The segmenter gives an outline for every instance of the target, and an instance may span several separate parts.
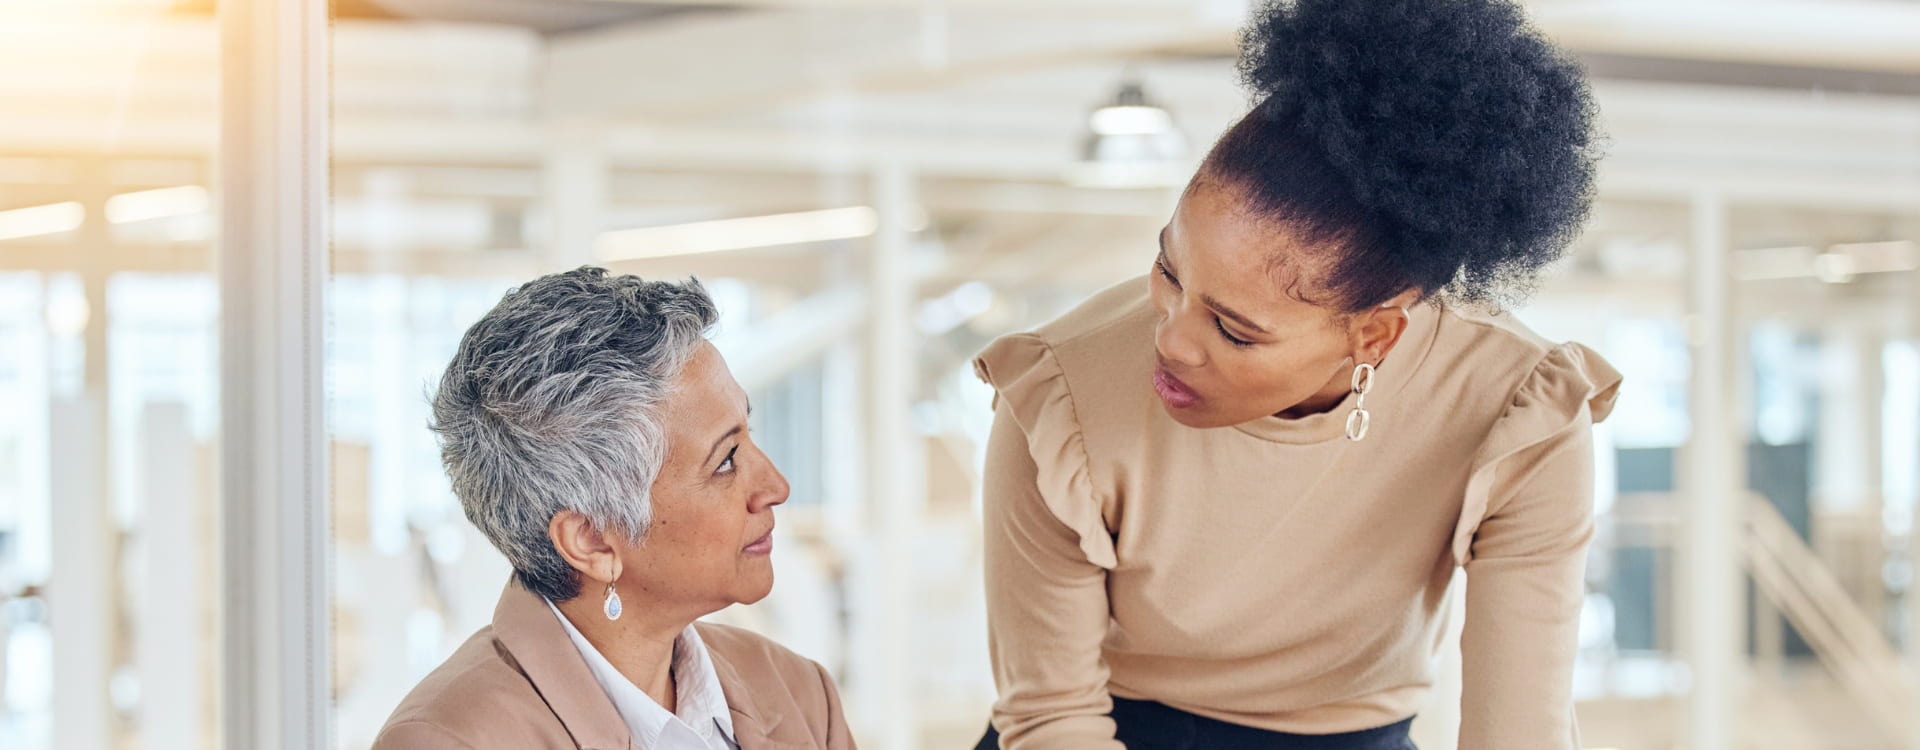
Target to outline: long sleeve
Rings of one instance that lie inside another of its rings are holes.
[[[1037,412],[1045,401],[1059,407],[1065,388],[1043,357],[1018,357],[1022,372],[1054,387],[1033,388],[1033,378],[991,377],[1002,390],[987,451],[984,485],[984,537],[990,656],[1000,697],[994,708],[994,723],[1001,733],[1001,747],[1013,750],[1124,750],[1116,736],[1107,684],[1109,673],[1100,651],[1110,619],[1105,566],[1112,565],[1112,540],[1101,525],[1097,505],[1084,492],[1084,452],[1074,440],[1063,440],[1060,425],[1038,425],[1037,419],[1071,419],[1056,408],[1044,418]],[[995,375],[1009,375],[1004,348],[983,358],[982,373],[999,368]],[[1043,469],[1035,459],[1041,453],[1054,464]],[[1043,353],[1030,345],[1021,347],[1027,355]]]
[[[1036,468],[1019,427],[1002,407],[996,414],[987,452],[985,491],[988,649],[1001,698],[993,708],[993,723],[1000,731],[1000,746],[1012,750],[1122,750],[1114,738],[1113,702],[1107,691],[1107,668],[1100,655],[1100,644],[1107,632],[1107,570],[1088,561],[1076,533],[1048,511],[1035,482]]]
[[[1592,424],[1610,408],[1619,377],[1597,359],[1570,347],[1549,358],[1517,396],[1513,411],[1498,425],[1490,446],[1515,446],[1483,469],[1485,512],[1472,535],[1467,563],[1467,617],[1462,638],[1463,680],[1460,750],[1577,750],[1581,747],[1570,688],[1584,591],[1585,552],[1594,532],[1593,499],[1594,476]]]

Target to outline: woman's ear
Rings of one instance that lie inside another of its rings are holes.
[[[617,580],[622,572],[619,552],[602,531],[586,516],[574,510],[560,510],[549,521],[549,537],[556,550],[564,560],[583,576],[605,584]]]
[[[1401,304],[1403,299],[1397,298],[1387,303],[1371,308],[1358,314],[1352,329],[1354,363],[1379,365],[1397,344],[1410,322],[1408,308],[1411,303]]]

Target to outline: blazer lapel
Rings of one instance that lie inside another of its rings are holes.
[[[492,624],[496,637],[582,750],[628,750],[634,747],[630,730],[543,598],[523,587],[516,579],[510,579],[497,605]]]
[[[727,701],[734,728],[735,739],[742,750],[816,750],[813,742],[799,742],[776,736],[776,732],[787,719],[786,712],[776,705],[763,704],[755,701],[753,687],[743,680],[739,671],[726,655],[709,645],[709,655]]]

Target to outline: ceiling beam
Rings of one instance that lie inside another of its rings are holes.
[[[118,244],[102,247],[72,243],[13,241],[0,242],[0,271],[74,272],[79,274],[214,272],[213,243],[137,244]],[[541,257],[527,251],[414,250],[374,253],[348,248],[334,248],[330,267],[334,274],[386,273],[443,277],[525,278],[542,271]]]
[[[1534,24],[1574,52],[1920,74],[1920,5],[1894,0],[1693,0],[1681,3],[1664,0],[1525,0]],[[936,7],[923,0],[731,0],[728,6],[779,11],[923,11],[932,6],[950,12],[989,12],[1022,15],[1066,15],[1087,23],[1096,11],[1100,18],[1131,15],[1178,21],[1199,14],[1219,21],[1216,36],[1190,44],[1187,53],[1233,56],[1236,50],[1233,33],[1246,18],[1246,0],[1218,0],[1196,4],[1175,0],[945,0]],[[655,4],[705,5],[712,0],[632,0]]]
[[[1920,5],[1890,0],[1694,0],[1685,3],[1666,0],[1536,0],[1529,4],[1532,20],[1559,43],[1579,52],[1920,74]]]
[[[649,122],[698,122],[724,116],[760,112],[841,92],[924,88],[966,77],[994,76],[1096,60],[1126,60],[1231,30],[1237,19],[1214,17],[1192,11],[1137,19],[1123,15],[1011,16],[1005,13],[958,11],[930,14],[917,10],[832,9],[784,9],[720,15],[703,15],[616,27],[557,38],[548,47],[543,92],[547,111],[567,116],[640,119]],[[718,50],[751,51],[716,54]]]
[[[1108,15],[1192,13],[1199,6],[1218,6],[1217,12],[1244,12],[1245,0],[1208,0],[1199,4],[1189,0],[940,0],[936,4],[925,0],[615,0],[645,5],[709,8],[723,6],[744,9],[790,10],[860,10],[921,12],[931,10],[970,12],[986,11],[1027,15],[1072,15],[1084,17],[1090,11]]]

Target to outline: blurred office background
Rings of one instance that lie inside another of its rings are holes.
[[[1177,191],[1206,147],[1247,105],[1231,71],[1245,0],[340,0],[239,50],[214,0],[0,0],[0,748],[247,748],[229,732],[238,644],[284,644],[234,626],[235,584],[264,559],[322,575],[309,619],[321,664],[286,658],[281,674],[316,682],[307,698],[332,747],[364,749],[399,697],[488,618],[508,569],[450,497],[426,423],[426,393],[466,326],[518,281],[589,263],[653,277],[700,276],[722,303],[721,348],[753,396],[762,443],[792,481],[769,600],[718,615],[775,637],[833,670],[863,746],[888,750],[972,747],[990,703],[977,525],[980,450],[992,413],[967,358],[994,336],[1041,323],[1101,287],[1145,272]],[[1920,3],[1902,0],[1529,0],[1532,18],[1590,68],[1608,136],[1597,207],[1576,252],[1518,315],[1546,335],[1590,343],[1628,375],[1620,407],[1598,433],[1600,535],[1591,552],[1575,689],[1587,748],[1920,750],[1920,597],[1914,596],[1920,424]],[[293,227],[325,255],[324,320],[308,322],[325,438],[301,455],[325,471],[323,549],[299,552],[222,527],[237,498],[223,496],[223,425],[256,372],[221,366],[222,315],[299,321],[297,296],[258,288],[220,253],[238,208],[273,205],[300,185],[321,185],[324,226]],[[267,174],[236,141],[264,90],[325,130],[290,157],[325,169],[239,185],[232,174]],[[1452,749],[1453,689],[1443,681],[1417,732],[1423,748]],[[283,43],[325,58],[273,87],[244,81],[288,64]]]

